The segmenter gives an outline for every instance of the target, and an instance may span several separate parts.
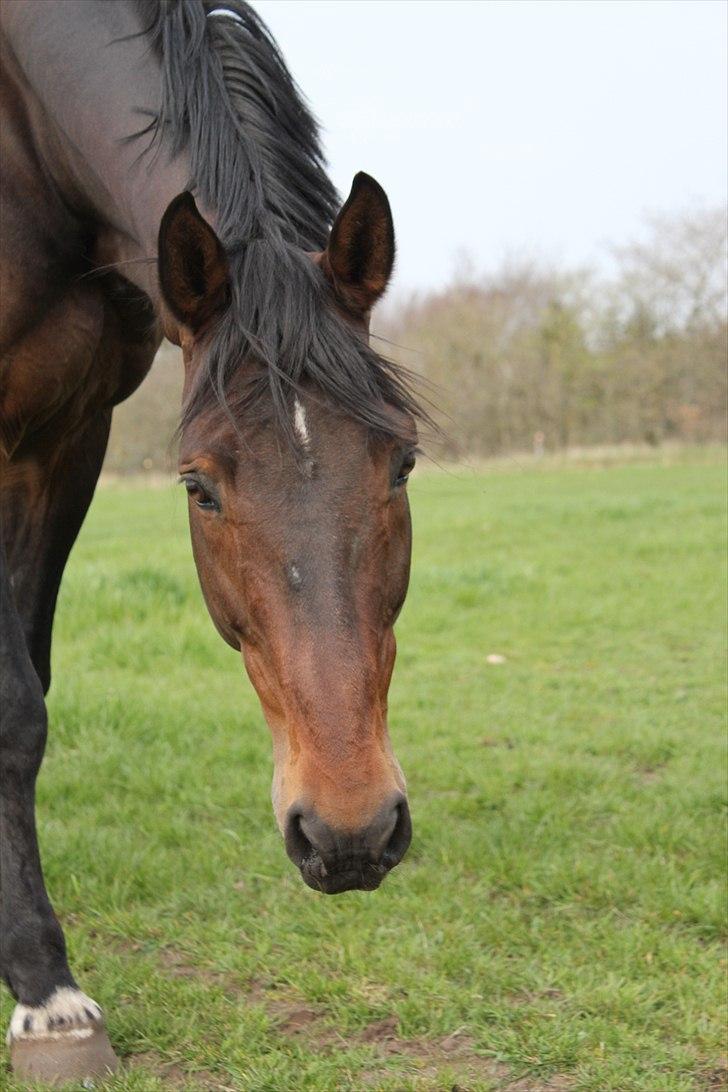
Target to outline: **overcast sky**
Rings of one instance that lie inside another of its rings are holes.
[[[623,243],[636,234],[645,211],[668,212],[694,204],[725,201],[728,126],[726,81],[728,5],[719,0],[383,0],[253,0],[276,37],[295,76],[321,122],[332,175],[343,194],[357,169],[367,170],[383,184],[392,202],[398,239],[397,289],[437,287],[450,277],[462,252],[469,252],[478,268],[491,268],[507,255],[539,257],[548,261],[597,265],[605,260],[605,243]]]

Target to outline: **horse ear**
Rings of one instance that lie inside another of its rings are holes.
[[[390,206],[385,192],[375,179],[363,172],[358,172],[354,179],[349,197],[336,217],[322,263],[336,294],[347,309],[360,314],[368,312],[385,291],[392,272],[395,254],[394,228]]]
[[[158,266],[160,285],[164,299],[174,316],[195,333],[227,302],[229,291],[229,270],[224,248],[214,231],[200,214],[191,193],[185,191],[172,200],[164,214],[160,226],[158,246]]]

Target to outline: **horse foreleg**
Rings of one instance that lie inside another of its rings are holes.
[[[92,496],[106,445],[111,411],[104,411],[40,474],[36,463],[28,474],[21,468],[11,468],[12,485],[0,498],[0,734],[0,970],[17,1002],[8,1033],[12,1067],[20,1078],[59,1082],[79,1080],[113,1071],[117,1063],[106,1033],[100,1007],[79,990],[68,965],[63,933],[45,889],[38,847],[35,820],[35,782],[45,747],[47,720],[44,693],[49,683],[50,634],[57,591],[65,563]]]

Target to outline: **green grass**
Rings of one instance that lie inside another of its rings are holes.
[[[411,481],[416,553],[409,599],[398,627],[399,655],[391,696],[391,734],[408,779],[415,831],[411,852],[378,893],[325,898],[306,888],[285,856],[269,807],[270,745],[259,707],[238,659],[214,633],[197,588],[180,488],[102,487],[69,565],[57,615],[49,747],[39,786],[39,824],[49,890],[66,927],[73,965],[82,986],[106,1008],[110,1032],[127,1068],[108,1088],[146,1091],[166,1086],[248,1089],[487,1089],[504,1087],[673,1092],[718,1087],[725,1044],[724,860],[725,748],[725,469],[721,451],[627,465],[429,471]],[[0,1015],[7,1022],[12,1004],[4,992]]]

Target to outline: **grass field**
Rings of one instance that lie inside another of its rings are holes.
[[[270,744],[256,700],[236,656],[217,637],[203,607],[191,558],[182,488],[101,488],[68,569],[57,617],[49,747],[39,787],[40,830],[49,890],[66,925],[73,966],[84,989],[101,1002],[126,1069],[108,1088],[480,1090],[710,1090],[725,1084],[724,818],[725,792],[725,454],[713,450],[632,465],[520,468],[511,462],[476,471],[424,472],[411,485],[416,542],[412,587],[398,630],[400,652],[391,695],[391,730],[408,781],[415,833],[411,852],[378,893],[325,898],[307,889],[286,857],[269,807]],[[0,1014],[7,1022],[12,1004],[4,992]]]

